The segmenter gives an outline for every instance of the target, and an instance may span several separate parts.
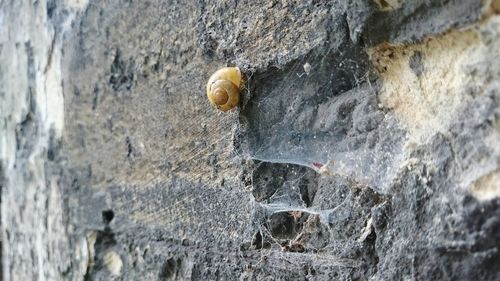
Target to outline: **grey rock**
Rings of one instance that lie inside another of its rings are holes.
[[[499,280],[500,214],[500,65],[500,21],[497,1],[300,1],[83,1],[0,2],[0,158],[2,280],[472,280]],[[240,67],[246,79],[240,107],[226,113],[219,112],[206,101],[205,82],[212,72],[225,65]]]

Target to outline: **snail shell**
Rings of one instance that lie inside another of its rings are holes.
[[[207,85],[207,96],[210,102],[222,111],[227,111],[235,107],[239,104],[240,98],[240,89],[243,83],[242,75],[240,69],[237,67],[226,67],[218,70],[209,78]]]

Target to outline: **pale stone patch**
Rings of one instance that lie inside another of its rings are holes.
[[[123,264],[121,257],[114,251],[110,251],[105,254],[103,258],[104,264],[109,271],[112,275],[118,276],[120,275]]]
[[[389,11],[397,9],[401,6],[404,1],[402,0],[373,0],[379,10],[384,11]]]
[[[40,111],[46,131],[49,131],[52,127],[57,138],[61,138],[64,125],[64,100],[61,73],[61,48],[53,48],[51,56],[52,56],[46,64],[45,69],[41,68],[37,74],[37,81],[40,81],[37,86],[39,94],[35,96],[37,103],[40,107]]]
[[[83,10],[87,5],[89,1],[87,0],[66,0],[66,5],[69,7],[79,10]]]
[[[500,197],[500,170],[496,170],[476,180],[470,187],[470,191],[473,196],[477,199],[481,201],[491,200],[495,198]]]
[[[486,47],[480,36],[481,27],[474,27],[464,31],[454,30],[440,36],[426,39],[421,43],[409,45],[395,45],[383,44],[368,50],[375,69],[384,81],[379,96],[380,107],[391,109],[399,120],[409,132],[409,140],[418,143],[426,142],[427,138],[439,132],[445,133],[460,111],[474,97],[466,91],[473,86],[478,88],[477,93],[481,93],[482,81],[476,81],[475,74],[469,70],[476,63],[484,62],[488,58],[495,57],[500,51],[500,43],[491,44]],[[412,65],[412,56],[420,56],[419,67],[421,72]],[[499,26],[493,24],[499,17],[492,17],[481,26]]]

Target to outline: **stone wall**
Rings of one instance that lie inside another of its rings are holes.
[[[0,1],[0,160],[2,275],[3,280],[500,280],[500,103],[500,1],[438,1],[366,0],[334,1],[278,1],[74,0]],[[210,74],[222,66],[238,66],[246,76],[240,108],[224,113],[209,105],[204,86]]]

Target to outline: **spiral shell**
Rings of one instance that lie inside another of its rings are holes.
[[[207,96],[210,102],[223,112],[227,111],[235,107],[239,104],[240,98],[240,88],[243,86],[241,70],[237,67],[227,67],[217,70],[209,79],[207,85]]]

